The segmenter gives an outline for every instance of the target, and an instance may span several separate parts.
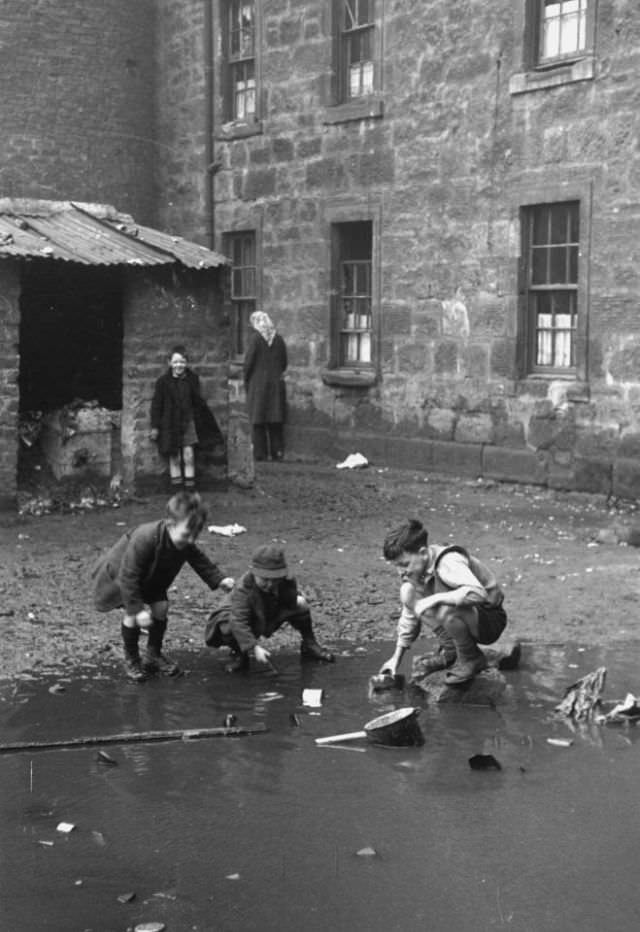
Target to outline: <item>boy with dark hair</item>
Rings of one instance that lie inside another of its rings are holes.
[[[186,561],[212,590],[218,588],[231,589],[235,580],[224,576],[219,569],[195,543],[206,521],[207,513],[199,495],[183,491],[173,496],[166,505],[166,519],[143,524],[123,535],[117,542],[96,564],[92,573],[95,582],[94,603],[97,610],[103,613],[123,606],[125,613],[121,628],[124,646],[125,670],[127,677],[138,682],[144,681],[148,674],[160,672],[173,677],[180,672],[178,665],[161,652],[168,619],[168,589]],[[142,629],[148,633],[147,647],[144,660],[139,657],[139,640]]]
[[[234,587],[227,603],[213,612],[206,627],[205,642],[210,647],[229,646],[235,655],[226,670],[231,673],[248,671],[251,655],[260,663],[270,663],[270,652],[260,641],[268,638],[287,621],[302,636],[301,655],[305,658],[330,663],[334,661],[334,655],[315,640],[309,606],[298,589],[296,581],[289,573],[283,549],[273,545],[265,545],[256,549],[253,554],[249,570]]]
[[[439,639],[439,649],[423,663],[426,673],[446,669],[445,682],[452,685],[464,684],[487,666],[486,657],[477,644],[491,644],[499,638],[506,625],[507,617],[502,605],[504,596],[492,571],[482,562],[457,545],[443,546],[428,543],[428,532],[418,519],[411,519],[388,533],[383,544],[383,556],[398,567],[402,580],[400,591],[401,613],[398,624],[396,650],[380,670],[395,675],[403,656],[418,636],[423,619]]]

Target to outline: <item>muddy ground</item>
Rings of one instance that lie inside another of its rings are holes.
[[[326,466],[286,463],[261,465],[254,489],[235,489],[206,493],[210,525],[242,524],[247,531],[231,539],[204,531],[200,543],[228,575],[243,573],[254,546],[271,541],[281,542],[313,609],[318,635],[325,642],[388,640],[391,649],[397,612],[397,576],[380,556],[384,532],[407,516],[419,516],[429,528],[432,542],[461,542],[494,567],[506,591],[510,634],[525,642],[552,643],[576,642],[588,646],[640,639],[637,613],[640,554],[635,547],[620,542],[638,522],[634,503],[610,503],[599,497],[490,482],[461,480],[377,467],[351,471]],[[121,503],[45,515],[0,514],[0,622],[2,633],[1,679],[30,677],[45,672],[71,674],[76,666],[107,668],[120,657],[119,612],[101,616],[92,609],[90,570],[96,558],[127,528],[163,515],[164,496],[126,500]],[[205,619],[218,599],[187,566],[176,580],[166,646],[170,650],[202,652]],[[287,632],[277,634],[272,643],[277,650],[292,650],[296,640]],[[420,653],[431,645],[426,638],[416,645]]]

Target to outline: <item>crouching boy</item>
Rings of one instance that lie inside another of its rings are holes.
[[[402,578],[400,593],[401,613],[398,624],[396,648],[393,655],[381,668],[381,672],[396,673],[404,655],[418,636],[424,620],[439,640],[439,649],[423,661],[424,673],[445,670],[445,682],[454,685],[467,682],[487,666],[486,657],[477,644],[491,644],[499,638],[506,625],[507,617],[503,607],[503,593],[490,569],[460,546],[428,545],[428,533],[419,520],[412,519],[387,534],[383,546],[384,557],[396,565]]]
[[[248,671],[252,655],[258,662],[269,664],[270,652],[261,641],[269,638],[287,621],[301,636],[301,654],[303,658],[331,663],[335,656],[315,640],[309,606],[298,590],[296,580],[289,574],[283,550],[273,545],[263,545],[253,553],[249,570],[235,586],[228,600],[211,614],[205,630],[205,642],[209,647],[229,646],[233,655],[227,671],[231,673]]]
[[[197,493],[179,492],[168,501],[165,519],[143,524],[122,536],[116,543],[96,564],[92,573],[94,581],[94,605],[100,613],[124,607],[121,631],[124,647],[125,672],[129,679],[140,682],[145,680],[151,672],[174,676],[180,672],[178,665],[161,652],[168,619],[168,590],[184,563],[188,563],[211,589],[220,587],[230,590],[235,580],[225,576],[195,543],[206,521],[207,512]],[[144,660],[139,655],[139,641],[141,630],[149,635]]]

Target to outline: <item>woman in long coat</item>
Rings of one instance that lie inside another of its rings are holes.
[[[184,346],[175,346],[169,355],[169,370],[156,380],[151,406],[151,439],[157,442],[159,453],[168,458],[171,486],[175,489],[183,486],[189,490],[195,489],[195,465],[194,444],[209,448],[224,441],[215,418],[202,396],[199,377],[187,364],[187,354]]]
[[[250,324],[252,328],[244,358],[244,380],[246,391],[249,420],[252,426],[254,456],[256,460],[272,459],[281,460],[284,454],[283,431],[286,405],[284,375],[287,365],[287,352],[285,343],[267,314],[261,311],[257,311],[250,315]]]

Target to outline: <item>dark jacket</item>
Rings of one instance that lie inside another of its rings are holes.
[[[243,372],[246,391],[249,420],[251,424],[274,423],[282,423],[285,419],[285,384],[282,377],[287,367],[287,352],[285,343],[282,337],[276,333],[270,346],[258,332],[254,331],[250,335],[244,359]]]
[[[190,369],[186,369],[184,377],[187,383],[186,407],[180,403],[178,380],[174,378],[170,369],[156,380],[152,401],[150,418],[151,427],[159,432],[157,440],[159,452],[163,455],[177,454],[184,443],[183,439],[190,422],[193,423],[198,442],[203,449],[210,449],[223,442],[222,435],[214,415],[203,398],[198,375]]]
[[[205,634],[205,641],[209,646],[218,647],[224,643],[219,631],[220,622],[226,622],[240,650],[244,652],[252,649],[260,637],[270,637],[283,623],[289,616],[293,616],[302,611],[298,606],[298,588],[295,578],[283,578],[274,593],[266,593],[258,587],[252,572],[247,572],[238,582],[223,606],[213,612]]]
[[[186,561],[211,589],[216,589],[224,577],[217,565],[212,562],[200,548],[193,543],[182,549],[175,548],[169,538],[166,520],[161,520],[141,525],[122,536],[111,549],[98,560],[92,571],[95,586],[94,595],[94,605],[99,612],[106,612],[123,606],[128,615],[137,614],[146,604],[162,597]]]

